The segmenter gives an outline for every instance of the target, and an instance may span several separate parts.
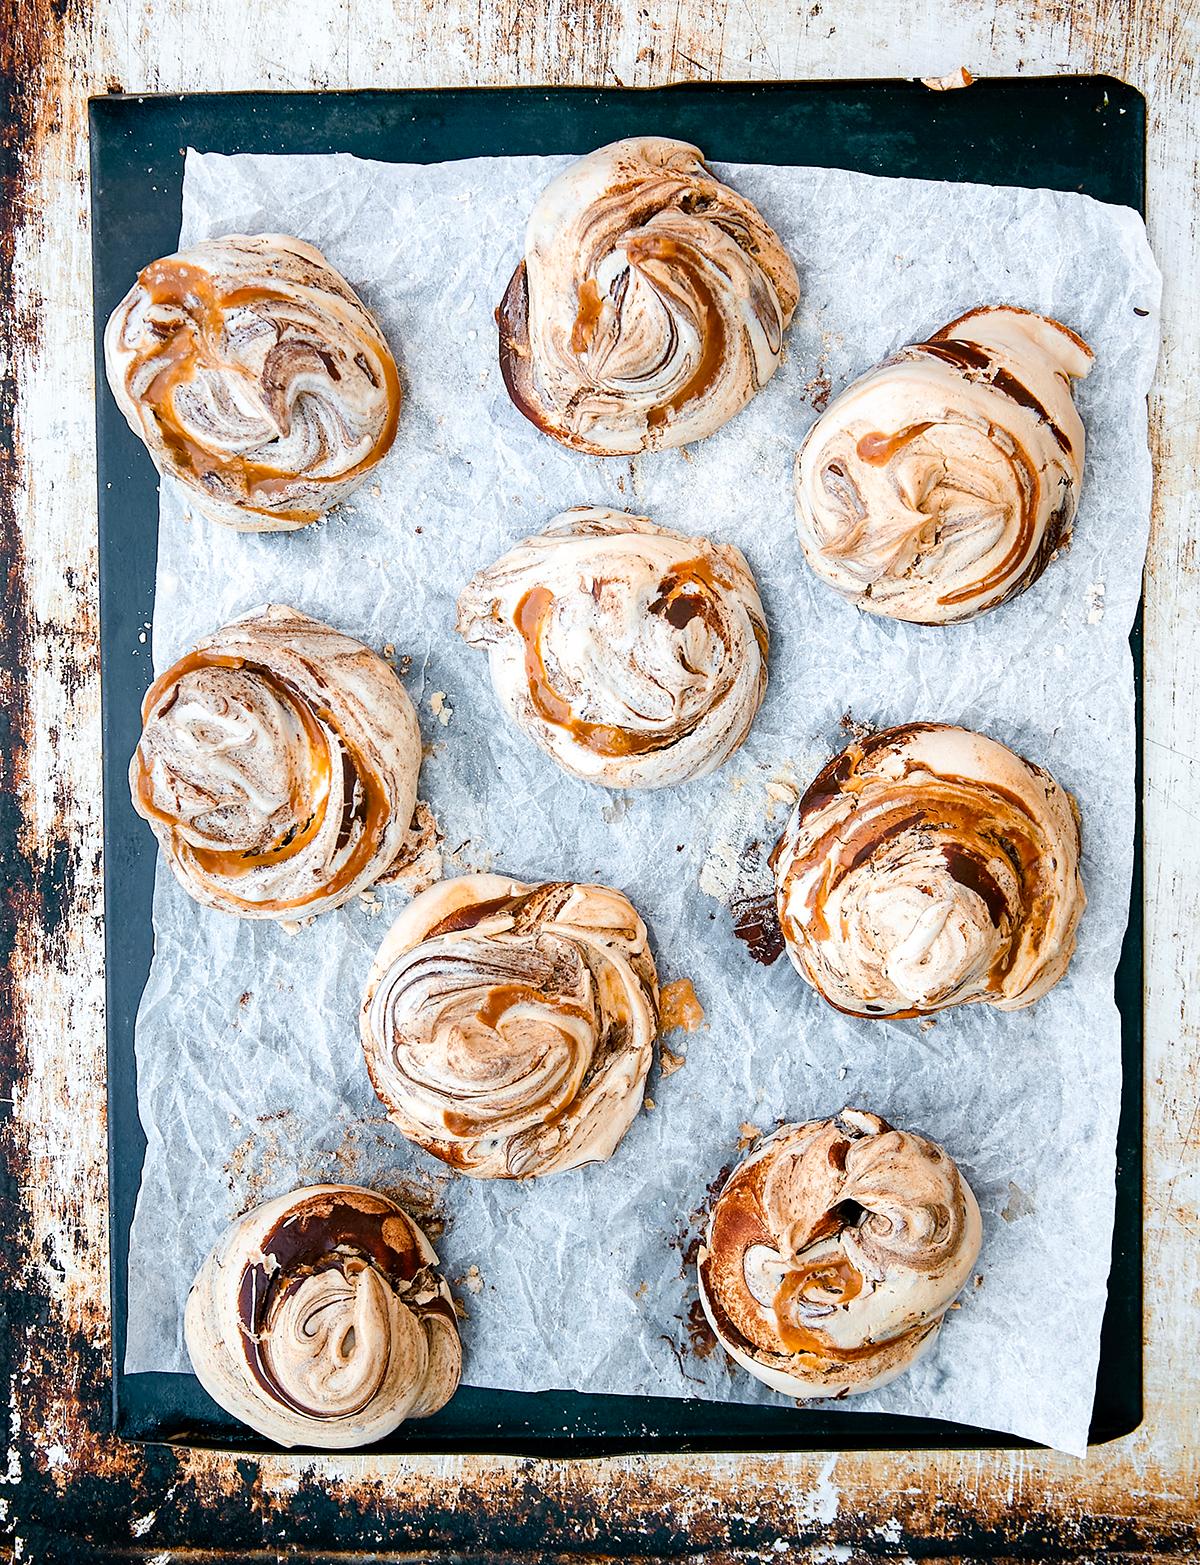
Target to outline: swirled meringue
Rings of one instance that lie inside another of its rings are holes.
[[[388,1197],[352,1186],[321,1185],[303,1188],[254,1208],[231,1226],[201,1266],[186,1302],[185,1342],[197,1377],[211,1397],[238,1419],[280,1445],[346,1449],[381,1439],[406,1419],[432,1415],[452,1397],[460,1379],[461,1353],[453,1301],[437,1270],[437,1254],[412,1219]]]
[[[886,1385],[932,1347],[946,1312],[968,1278],[981,1248],[981,1220],[975,1197],[953,1161],[939,1146],[863,1110],[847,1108],[833,1118],[784,1126],[758,1146],[730,1177],[717,1200],[698,1262],[700,1298],[718,1340],[734,1360],[771,1388],[796,1398],[837,1397]]]
[[[458,630],[470,644],[487,648],[496,693],[513,720],[566,771],[585,780],[620,788],[655,788],[673,785],[715,770],[743,743],[766,692],[768,635],[756,582],[737,548],[655,526],[647,518],[584,506],[561,514],[547,531],[522,543],[474,578],[458,600]]]
[[[204,904],[250,918],[296,918],[338,907],[381,876],[400,855],[412,823],[421,753],[418,723],[411,702],[389,665],[364,645],[290,607],[270,604],[216,631],[154,681],[143,702],[143,732],[129,771],[134,806],[151,826],[172,869],[190,895]]]
[[[494,875],[471,875],[439,883],[413,900],[385,937],[372,968],[361,1013],[362,1038],[369,1074],[393,1121],[406,1137],[470,1176],[481,1178],[524,1178],[560,1172],[610,1157],[640,1108],[658,1026],[658,983],[644,924],[625,896],[609,887],[566,883],[527,885]]]
[[[831,586],[869,612],[924,624],[939,624],[970,618],[1007,601],[1035,581],[1070,533],[1083,475],[1085,435],[1072,395],[1071,379],[1087,376],[1094,356],[1084,341],[1058,322],[1019,308],[992,307],[973,310],[924,341],[901,349],[846,389],[814,423],[800,451],[795,470],[796,510],[801,543],[810,566]]]
[[[527,229],[524,253],[497,312],[502,374],[514,404],[530,421],[565,445],[601,456],[683,445],[710,434],[736,414],[775,372],[800,289],[795,269],[779,240],[752,204],[715,178],[696,147],[666,138],[640,136],[602,147],[574,164],[547,186],[534,206]]]
[[[389,450],[395,433],[402,394],[394,358],[377,322],[346,282],[312,245],[279,234],[212,239],[149,264],[109,319],[104,340],[108,383],[130,426],[146,446],[158,470],[188,486],[198,510],[214,521],[245,531],[293,530],[315,521],[353,492]]]
[[[985,1002],[1007,1011],[1027,1006],[1043,996],[1066,972],[1086,898],[1079,875],[1080,833],[1076,803],[1051,775],[990,738],[952,726],[914,722],[853,743],[823,769],[800,800],[773,855],[780,923],[790,958],[797,969],[833,1006],[856,1015],[914,1017],[959,1004]]]

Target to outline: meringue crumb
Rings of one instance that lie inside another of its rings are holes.
[[[660,1076],[665,1079],[676,1072],[686,1064],[686,1057],[667,1048],[660,1043]]]
[[[984,1279],[982,1274],[976,1274],[973,1280],[973,1285],[977,1290],[983,1285]]]
[[[960,89],[972,85],[975,79],[967,67],[961,66],[955,70],[939,77],[920,77],[921,84],[933,91],[947,91]]]
[[[298,920],[287,919],[279,921],[279,927],[286,933],[291,936],[298,934],[301,928],[301,924]]]
[[[373,483],[367,491],[372,497],[379,498],[382,493],[381,487],[378,483]]]
[[[648,1291],[648,1282],[642,1281],[634,1291],[634,1298],[639,1299],[644,1298]]]
[[[399,674],[403,676],[410,672],[412,665],[412,654],[403,654],[399,660],[398,669]]]
[[[430,708],[434,715],[438,717],[443,726],[448,726],[453,715],[453,708],[443,691],[433,691],[429,702]]]
[[[742,1122],[739,1127],[739,1134],[737,1145],[739,1150],[747,1149],[762,1136],[762,1130],[757,1126],[748,1122]]]
[[[918,1023],[919,1029],[923,1032],[928,1032],[936,1026],[936,1019],[933,1017],[925,1017],[920,1019]]]
[[[470,1320],[470,1315],[463,1301],[456,1295],[452,1294],[452,1303],[456,1317],[460,1320]]]
[[[469,1292],[477,1295],[482,1292],[484,1284],[482,1276],[477,1265],[472,1264],[468,1269],[462,1281]]]
[[[1101,582],[1090,583],[1087,589],[1088,608],[1086,618],[1086,622],[1090,625],[1098,624],[1103,618],[1105,610],[1104,602],[1106,590],[1105,583]]]
[[[389,661],[394,659],[396,650],[394,643],[389,642],[384,644],[382,651],[383,657]]]
[[[838,1080],[844,1080],[848,1073],[848,1068],[845,1066],[841,1066],[838,1071]]]
[[[652,1111],[657,1107],[655,1100],[649,1096],[645,1096],[643,1106],[648,1111]]]
[[[373,918],[378,917],[382,909],[382,904],[377,895],[369,889],[359,893],[358,900],[368,917]]]

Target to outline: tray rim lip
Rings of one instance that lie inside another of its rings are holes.
[[[102,371],[102,319],[96,290],[99,206],[97,173],[100,160],[97,120],[132,112],[147,105],[190,104],[213,105],[232,101],[280,100],[305,101],[455,97],[590,97],[597,100],[642,94],[662,96],[684,90],[704,95],[732,90],[752,94],[873,92],[908,88],[919,102],[946,96],[926,86],[921,77],[827,77],[820,78],[679,80],[650,85],[598,85],[591,83],[456,83],[420,86],[307,89],[269,87],[198,92],[94,93],[88,96],[92,285],[92,321],[98,370],[95,381],[94,411],[98,437],[107,383]],[[111,1430],[138,1445],[208,1449],[250,1459],[263,1455],[292,1455],[308,1460],[315,1456],[371,1454],[405,1459],[439,1455],[496,1454],[557,1460],[596,1460],[639,1453],[738,1455],[772,1452],[802,1454],[823,1450],[872,1450],[908,1452],[947,1450],[1045,1449],[1033,1441],[998,1432],[933,1420],[948,1428],[960,1428],[980,1436],[977,1442],[922,1440],[893,1444],[873,1439],[846,1445],[788,1442],[776,1437],[742,1437],[739,1443],[723,1444],[720,1437],[610,1435],[602,1434],[559,1437],[569,1449],[557,1453],[543,1449],[557,1437],[540,1434],[524,1437],[472,1436],[457,1445],[443,1437],[420,1438],[421,1424],[410,1425],[416,1437],[413,1448],[395,1452],[377,1444],[338,1454],[316,1447],[281,1448],[250,1430],[247,1445],[187,1436],[131,1433],[122,1420],[120,1381],[140,1377],[127,1375],[118,1358],[118,1334],[124,1346],[125,1333],[123,1319],[120,1332],[112,1331],[109,1357]],[[1144,962],[1145,897],[1144,864],[1144,667],[1142,643],[1145,602],[1143,587],[1130,633],[1135,709],[1135,818],[1129,916],[1123,942],[1131,944],[1140,1001],[1136,1017],[1137,1079],[1132,1081],[1123,1065],[1122,1116],[1127,1092],[1135,1096],[1138,1125],[1138,1263],[1137,1273],[1139,1316],[1145,1284],[1145,1099],[1143,1082],[1146,993]],[[1117,88],[1133,111],[1138,147],[1137,161],[1141,203],[1121,203],[1147,217],[1147,98],[1139,88],[1111,73],[1066,72],[1031,75],[974,77],[970,86],[987,90],[1093,84]],[[116,1224],[111,1221],[117,1150],[110,1117],[108,1126],[110,1305],[115,1315],[116,1270],[126,1262]],[[104,930],[106,1013],[106,1084],[110,1093],[117,1031],[112,1024],[111,964],[109,960],[109,877],[104,874]],[[1087,1442],[1089,1448],[1129,1437],[1143,1424],[1146,1414],[1144,1390],[1145,1343],[1144,1330],[1137,1348],[1137,1419]],[[101,547],[100,594],[104,598],[104,500],[97,440],[97,524]],[[110,752],[110,695],[101,673],[103,762]],[[106,859],[110,832],[110,792],[102,786],[104,851]],[[102,601],[99,638],[102,668],[108,654]],[[400,158],[381,161],[413,162],[465,161],[465,158]],[[888,1413],[862,1416],[925,1422],[915,1415]],[[922,178],[918,175],[891,175],[851,168],[877,178]],[[180,149],[179,187],[182,191],[184,147]],[[1126,1017],[1122,1011],[1122,1050],[1126,1044]],[[647,1398],[675,1403],[705,1399]],[[994,183],[980,180],[955,180],[959,183]],[[821,167],[842,168],[842,164],[829,162]],[[1118,968],[1126,961],[1124,944]],[[121,1289],[127,1288],[127,1278],[122,1274]]]

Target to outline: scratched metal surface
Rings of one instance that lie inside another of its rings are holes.
[[[0,1457],[0,1558],[47,1560],[499,1559],[979,1559],[1130,1560],[1200,1556],[1200,1363],[1195,1346],[1200,1294],[1200,701],[1200,565],[1195,474],[1200,468],[1200,287],[1195,186],[1200,147],[1195,0],[911,0],[901,9],[872,0],[366,0],[120,0],[3,0],[0,61],[12,121],[0,138],[0,288],[7,354],[0,389],[0,534],[4,553],[0,764],[0,919],[4,1161],[0,1304],[6,1318],[6,1457]],[[247,1459],[124,1445],[107,1433],[107,1256],[96,571],[86,124],[88,92],[540,82],[651,85],[674,79],[935,75],[966,63],[977,73],[1110,72],[1138,85],[1150,100],[1149,228],[1165,276],[1163,357],[1150,411],[1158,480],[1147,583],[1146,646],[1146,1422],[1129,1438],[1092,1451],[1086,1464],[1031,1452],[866,1453],[767,1457],[628,1458],[579,1464],[507,1459]]]

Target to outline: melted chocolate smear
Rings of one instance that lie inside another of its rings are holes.
[[[782,954],[785,948],[774,893],[731,902],[734,935],[744,943],[750,956],[764,966],[771,966]]]
[[[702,1360],[707,1359],[718,1345],[716,1336],[711,1327],[704,1312],[702,1303],[697,1296],[689,1307],[685,1321],[689,1348],[696,1357]]]

